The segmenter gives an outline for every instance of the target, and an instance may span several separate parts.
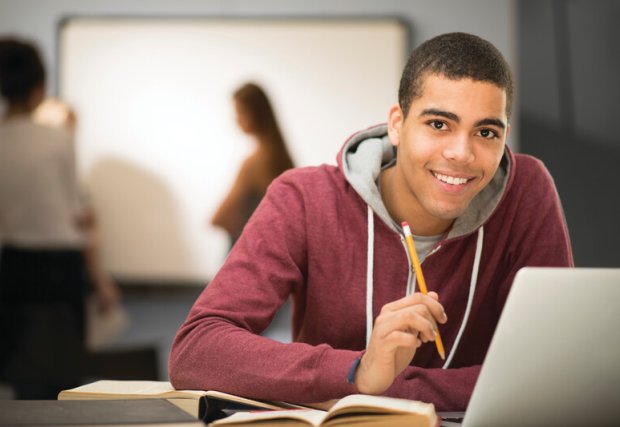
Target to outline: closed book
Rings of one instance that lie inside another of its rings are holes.
[[[94,400],[90,401],[34,400],[0,400],[0,426],[29,426],[33,427],[46,426],[54,427],[59,426],[136,426],[147,426],[168,427],[172,426],[187,427],[204,427],[203,423],[165,399],[146,399],[144,400]]]
[[[303,408],[302,406],[281,402],[275,402],[250,399],[213,390],[177,390],[167,381],[100,380],[74,388],[61,391],[58,396],[58,400],[95,400],[118,399],[128,400],[164,398],[198,419],[209,421],[225,416],[224,410],[273,410],[293,408]]]

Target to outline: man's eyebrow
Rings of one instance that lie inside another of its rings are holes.
[[[460,121],[459,116],[451,112],[433,108],[429,108],[423,110],[419,115],[419,117],[426,116],[437,116],[444,117],[455,122],[459,123]],[[486,126],[495,126],[502,129],[506,129],[506,124],[500,119],[491,117],[479,120],[475,123],[475,127]]]
[[[502,129],[506,129],[506,125],[502,120],[495,118],[485,118],[475,123],[475,127],[490,125],[498,127]]]
[[[428,108],[430,109],[424,109],[419,115],[419,117],[430,115],[431,116],[437,116],[444,117],[448,119],[456,122],[460,122],[460,118],[455,114],[450,112],[437,109],[433,108]]]

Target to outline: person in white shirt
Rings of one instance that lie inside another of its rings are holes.
[[[0,380],[12,385],[18,398],[53,399],[61,389],[78,385],[82,372],[85,325],[84,302],[89,283],[93,283],[104,309],[117,304],[120,295],[114,282],[102,272],[91,251],[95,249],[89,237],[96,232],[93,212],[81,199],[75,172],[73,135],[69,128],[56,128],[36,123],[31,115],[45,96],[45,70],[37,49],[29,43],[13,39],[2,39],[0,43],[0,93],[6,104],[5,112],[0,121],[0,340]]]

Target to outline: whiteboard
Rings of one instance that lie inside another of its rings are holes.
[[[102,231],[102,251],[105,268],[120,280],[147,283],[203,283],[213,277],[228,252],[227,234],[209,224],[210,218],[232,184],[242,160],[251,151],[253,142],[237,129],[231,97],[235,88],[248,81],[256,82],[267,91],[296,166],[335,164],[336,154],[344,140],[355,131],[386,120],[389,107],[396,101],[400,74],[408,56],[409,34],[407,26],[397,19],[309,19],[117,18],[76,18],[64,20],[59,32],[59,96],[75,110],[79,119],[76,137],[79,175],[97,211]]]

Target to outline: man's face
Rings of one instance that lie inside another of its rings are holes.
[[[469,79],[451,80],[440,75],[428,74],[423,81],[421,96],[413,100],[406,119],[398,105],[391,108],[389,119],[389,134],[392,144],[399,148],[394,174],[394,186],[399,198],[400,212],[417,217],[423,224],[436,225],[448,225],[465,211],[472,200],[493,178],[502,156],[509,129],[506,114],[506,95],[504,90],[491,83],[475,81]]]

